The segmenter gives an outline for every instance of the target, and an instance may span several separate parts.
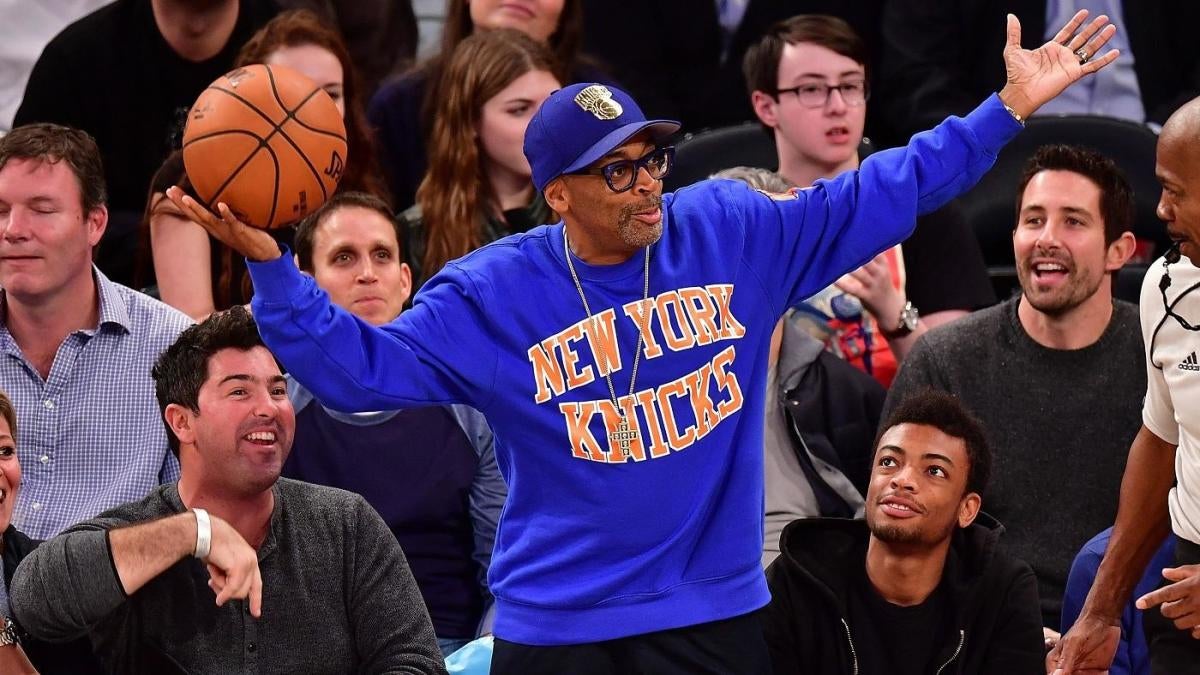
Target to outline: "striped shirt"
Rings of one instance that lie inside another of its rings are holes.
[[[48,377],[43,379],[8,332],[5,313],[0,313],[0,386],[14,402],[18,420],[18,454],[23,471],[22,484],[14,514],[14,525],[34,539],[49,539],[68,526],[123,503],[140,500],[160,483],[178,480],[179,464],[170,451],[150,372],[157,357],[191,322],[187,316],[156,300],[108,280],[97,268],[93,271],[99,293],[99,327],[73,332],[60,344]],[[4,296],[0,290],[0,312],[6,312]]]

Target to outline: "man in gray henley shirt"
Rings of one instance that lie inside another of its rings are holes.
[[[356,494],[278,478],[294,437],[295,421],[283,376],[270,352],[263,346],[250,314],[238,306],[185,331],[154,367],[157,395],[181,469],[180,482],[162,486],[139,502],[125,504],[72,527],[37,549],[18,568],[11,591],[12,607],[22,626],[38,638],[54,641],[90,634],[94,648],[111,672],[314,673],[445,673],[445,669],[423,601],[398,543],[377,513]]]

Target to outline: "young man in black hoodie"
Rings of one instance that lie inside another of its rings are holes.
[[[1028,564],[1001,553],[996,544],[1003,527],[979,511],[991,464],[991,453],[980,425],[951,395],[926,390],[902,402],[890,416],[878,440],[866,502],[866,521],[825,518],[797,520],[784,529],[781,555],[767,571],[772,598],[766,613],[766,635],[776,673],[870,674],[886,672],[890,675],[1015,674],[1042,672],[1043,643],[1036,580]]]

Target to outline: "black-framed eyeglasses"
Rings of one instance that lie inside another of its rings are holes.
[[[671,145],[657,148],[635,160],[619,160],[597,167],[581,169],[572,173],[578,175],[602,175],[611,190],[619,193],[631,189],[635,184],[640,171],[644,168],[652,179],[660,180],[669,175],[674,163],[675,148]]]
[[[827,106],[833,91],[838,91],[847,106],[859,106],[865,104],[870,94],[866,80],[846,82],[834,85],[828,85],[824,83],[808,83],[794,87],[776,90],[777,99],[780,95],[787,93],[795,94],[800,104],[810,108],[818,108]]]

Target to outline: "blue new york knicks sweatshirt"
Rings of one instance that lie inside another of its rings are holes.
[[[417,296],[413,308],[388,325],[376,329],[331,304],[326,294],[295,268],[289,255],[250,267],[256,291],[252,307],[265,341],[294,377],[330,407],[347,411],[398,409],[425,404],[465,403],[483,411],[494,430],[497,460],[509,488],[488,578],[496,601],[495,635],[521,644],[554,645],[599,641],[733,617],[758,609],[770,599],[759,564],[762,542],[764,392],[770,334],[784,310],[908,236],[918,213],[930,212],[969,187],[990,167],[999,148],[1020,129],[995,95],[964,119],[952,118],[901,148],[872,154],[860,168],[791,195],[766,195],[732,181],[706,181],[663,197],[663,236],[651,248],[649,301],[643,303],[643,254],[609,267],[574,262],[595,317],[588,319],[564,259],[563,226],[554,224],[501,240],[448,265]],[[603,375],[611,374],[619,404],[639,434],[626,453],[609,434],[620,421]],[[629,389],[640,325],[645,326],[634,392]]]

